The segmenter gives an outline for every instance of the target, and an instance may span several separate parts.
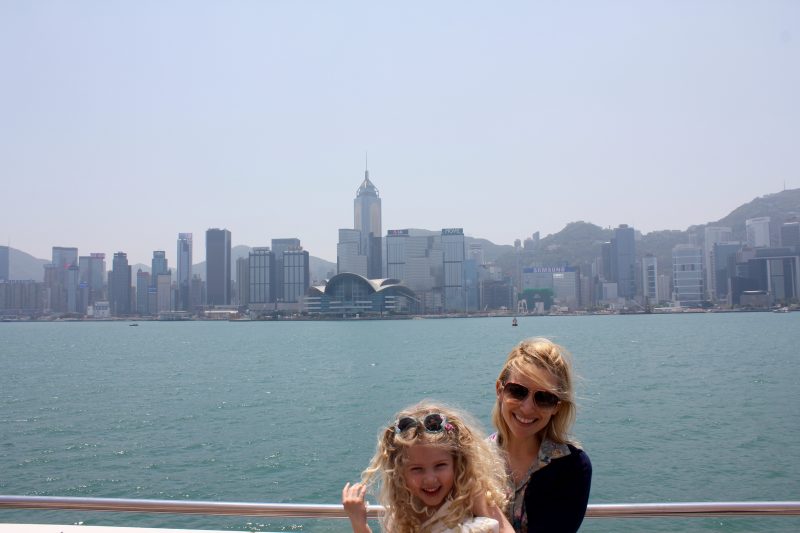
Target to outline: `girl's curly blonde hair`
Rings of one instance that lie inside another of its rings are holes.
[[[419,403],[401,411],[397,414],[393,423],[379,432],[376,452],[369,465],[362,474],[362,480],[368,484],[374,483],[380,473],[379,501],[386,509],[382,522],[384,530],[393,533],[426,533],[417,517],[427,509],[419,500],[413,497],[406,484],[404,467],[407,463],[407,451],[410,446],[421,444],[440,447],[449,451],[454,459],[454,482],[452,492],[448,497],[451,503],[442,521],[449,529],[473,516],[473,500],[484,496],[488,506],[495,505],[503,512],[507,503],[505,466],[496,446],[488,441],[476,422],[467,414],[437,402],[424,400]],[[427,432],[419,426],[411,427],[398,434],[395,429],[396,421],[408,417],[420,420],[433,412],[444,416],[448,424],[445,430],[437,433]]]

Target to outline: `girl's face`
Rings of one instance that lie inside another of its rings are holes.
[[[551,392],[558,389],[558,379],[547,370],[535,367],[529,376],[515,370],[511,371],[506,382],[521,385],[529,390],[526,397],[520,400],[507,391],[501,382],[497,381],[496,388],[502,417],[510,430],[512,438],[523,440],[538,440],[542,431],[547,427],[553,415],[557,413],[559,406],[539,406],[534,400],[534,391],[546,391]]]
[[[454,459],[451,452],[438,447],[424,444],[414,444],[407,449],[407,462],[404,468],[404,475],[407,487],[413,496],[419,500],[426,506],[434,510],[440,507],[452,490],[454,483]]]

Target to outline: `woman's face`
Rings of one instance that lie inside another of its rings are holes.
[[[499,381],[495,384],[502,418],[509,427],[512,439],[525,440],[538,440],[542,431],[547,427],[551,419],[558,411],[560,404],[554,406],[538,405],[534,399],[534,392],[539,391],[546,391],[554,394],[558,387],[558,379],[547,370],[536,367],[526,374],[512,369],[505,384],[516,384],[528,389],[528,394],[520,400],[520,387],[514,387],[516,394],[512,394],[508,386]]]

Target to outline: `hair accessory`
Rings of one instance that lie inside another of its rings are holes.
[[[455,429],[453,425],[449,423],[444,415],[439,413],[431,413],[426,415],[421,419],[417,419],[413,417],[402,417],[397,420],[394,425],[395,434],[400,434],[413,427],[417,427],[421,426],[426,433],[440,433],[443,431],[451,431]]]

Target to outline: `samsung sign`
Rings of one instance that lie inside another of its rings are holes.
[[[406,229],[395,229],[393,230],[388,230],[387,236],[408,236],[410,230]]]
[[[463,235],[463,228],[445,228],[441,230],[441,235]]]

